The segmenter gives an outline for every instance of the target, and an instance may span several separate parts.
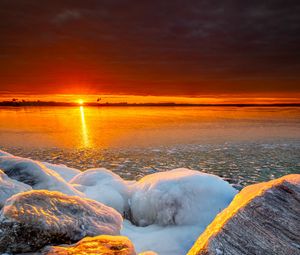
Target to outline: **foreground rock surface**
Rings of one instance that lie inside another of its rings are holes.
[[[0,252],[9,252],[16,253],[33,252],[37,251],[47,245],[69,244],[74,243],[87,236],[95,236],[103,234],[112,235],[119,235],[122,222],[122,217],[117,211],[100,203],[95,201],[74,196],[69,196],[58,192],[42,191],[31,191],[22,193],[15,195],[8,199],[1,212],[0,219]]]
[[[87,237],[83,239],[77,243],[73,245],[67,246],[56,246],[45,248],[42,252],[43,255],[94,255],[98,254],[113,255],[136,255],[133,244],[131,242],[127,237],[121,236],[116,236],[100,235],[102,236],[91,237]]]
[[[228,254],[232,255],[249,254],[264,255],[268,254],[277,255],[286,254],[293,255],[300,254],[300,175],[289,175],[273,181],[249,186],[243,189],[234,199],[227,209],[221,212],[198,239],[187,255],[193,255]]]

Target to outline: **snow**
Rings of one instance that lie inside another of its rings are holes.
[[[208,174],[197,171],[180,168],[169,171],[151,174],[146,176],[136,183],[130,200],[132,219],[138,226],[147,226],[153,224],[157,224],[162,226],[171,225],[188,225],[195,224],[208,225],[214,219],[215,215],[229,204],[237,192],[231,185],[215,175]]]
[[[68,167],[62,164],[54,164],[46,162],[42,162],[42,164],[46,166],[47,168],[52,170],[59,174],[64,180],[68,182],[77,175],[81,173],[81,171],[77,169]]]
[[[18,181],[26,184],[30,186],[34,189],[40,190],[41,189],[47,190],[58,191],[70,195],[85,196],[67,182],[58,174],[54,171],[50,169],[45,166],[40,162],[32,160],[14,156],[0,156],[0,167],[7,176]]]
[[[70,182],[75,187],[82,192],[89,198],[100,202],[115,209],[123,215],[127,213],[129,208],[128,201],[130,192],[129,189],[129,185],[119,176],[108,170],[104,168],[94,168],[82,172],[73,178]]]
[[[32,189],[30,186],[12,179],[7,176],[4,172],[0,170],[0,208],[2,208],[6,200],[12,196],[13,195],[22,192],[28,191]]]

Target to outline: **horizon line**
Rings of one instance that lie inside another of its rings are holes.
[[[116,102],[97,103],[93,102],[85,102],[81,103],[71,102],[47,101],[35,100],[37,101],[0,101],[0,106],[6,107],[16,107],[35,106],[33,107],[42,106],[64,106],[68,107],[81,106],[97,107],[118,106],[159,106],[201,106],[206,107],[210,106],[237,107],[273,107],[300,107],[300,103],[187,103],[165,102],[160,102],[154,103],[156,102],[150,103],[152,102],[140,103]]]

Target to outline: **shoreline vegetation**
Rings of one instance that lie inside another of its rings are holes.
[[[179,107],[218,107],[216,106],[225,107],[300,107],[300,103],[267,103],[263,104],[259,103],[260,104],[250,103],[237,103],[239,104],[231,103],[217,103],[207,104],[209,103],[201,104],[179,103],[170,102],[162,103],[129,103],[125,102],[115,103],[105,103],[85,102],[81,104],[74,102],[68,102],[46,101],[24,101],[26,100],[19,101],[13,100],[11,101],[1,101],[0,106],[16,107],[31,106],[64,106],[68,107],[81,106],[106,107],[115,107],[113,106],[122,107],[126,107],[130,106],[139,107],[144,107],[148,106],[153,107],[157,106],[160,107],[170,107],[174,106]]]

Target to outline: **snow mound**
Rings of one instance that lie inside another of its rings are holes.
[[[5,201],[13,195],[23,192],[28,191],[32,189],[30,186],[12,179],[7,176],[4,172],[0,170],[0,207],[1,209],[4,205]]]
[[[19,157],[11,156],[2,156],[0,159],[0,167],[7,176],[18,181],[26,184],[37,190],[42,189],[54,191],[59,191],[66,194],[71,195],[75,195],[82,196],[84,195],[69,184],[58,174],[54,170],[49,169],[40,162],[32,160]]]
[[[77,169],[68,167],[62,164],[54,164],[46,162],[42,162],[42,164],[46,166],[47,168],[52,170],[59,174],[64,180],[68,182],[77,175],[81,173],[81,171]]]
[[[102,203],[115,209],[123,215],[127,213],[129,209],[128,200],[130,192],[129,191],[129,187],[125,181],[119,176],[108,170],[104,168],[97,168],[84,171],[74,177],[69,183],[85,194],[87,198],[93,199]]]
[[[120,231],[122,223],[122,217],[117,211],[98,202],[76,196],[70,196],[57,192],[52,192],[43,190],[26,192],[15,195],[8,199],[1,212],[0,219],[0,252],[32,252],[38,250],[46,245],[57,244],[68,244],[76,242],[87,236],[95,236],[103,234],[112,235],[118,235]]]
[[[144,177],[135,184],[134,190],[130,201],[132,221],[139,226],[147,226],[152,224],[156,224],[164,226],[169,225],[183,225],[200,224],[206,226],[213,220],[216,214],[220,212],[223,208],[227,207],[237,192],[231,185],[215,175],[208,174],[197,171],[181,168],[165,172],[155,173]]]

